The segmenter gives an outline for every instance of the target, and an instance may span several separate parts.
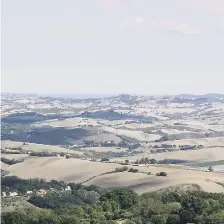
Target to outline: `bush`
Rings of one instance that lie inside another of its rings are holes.
[[[158,175],[156,176],[167,176],[167,173],[165,172],[161,172],[156,174]]]
[[[63,153],[62,151],[60,154],[61,157],[64,157],[65,155],[64,151]]]
[[[107,158],[103,158],[102,157],[101,162],[109,162],[109,159]]]
[[[2,157],[1,156],[1,161],[9,165],[11,165],[23,162],[25,160],[23,159],[10,159]]]
[[[115,172],[124,172],[128,170],[129,168],[126,166],[118,168],[117,169],[116,167]]]
[[[131,172],[136,173],[140,171],[138,169],[130,168],[128,172]]]
[[[52,157],[57,156],[57,153],[53,152],[32,152],[28,155],[32,156],[47,157]]]

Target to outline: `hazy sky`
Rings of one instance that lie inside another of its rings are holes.
[[[90,93],[131,93],[150,94],[201,93],[212,92],[223,93],[224,87],[224,0],[2,0],[2,92],[54,93],[71,93],[75,94]]]

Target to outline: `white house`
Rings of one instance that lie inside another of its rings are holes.
[[[7,197],[6,192],[2,192],[2,197],[6,197],[6,195]]]
[[[16,192],[10,192],[9,196],[14,197],[14,196],[18,196],[18,193]]]
[[[65,191],[71,191],[71,187],[70,186],[66,186]]]
[[[34,192],[32,191],[27,191],[26,195],[27,194],[32,194]]]

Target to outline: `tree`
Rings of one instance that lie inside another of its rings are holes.
[[[149,162],[151,164],[156,164],[158,162],[154,159],[150,159]]]
[[[120,188],[122,189],[116,189],[112,190],[101,196],[100,200],[103,201],[113,201],[117,202],[120,206],[121,209],[127,209],[131,207],[139,201],[139,197],[137,193],[130,189],[124,189]]]
[[[206,224],[223,224],[224,216],[224,211],[220,211],[222,212],[216,213],[211,215],[206,218]]]
[[[128,166],[123,166],[125,167],[119,167],[115,169],[115,172],[124,172],[128,170],[129,169]]]
[[[112,212],[113,211],[111,203],[108,201],[104,201],[102,204],[103,210],[106,212]]]
[[[199,215],[203,213],[207,206],[207,205],[203,199],[199,197],[197,197],[193,195],[186,195],[185,197],[181,196],[183,197],[182,200],[181,204],[183,208],[187,210],[191,210],[195,212],[193,213],[199,214]]]
[[[163,195],[162,197],[162,201],[165,203],[180,202],[181,199],[179,195],[175,192],[170,192],[168,193]]]
[[[149,164],[149,160],[147,156],[145,159],[145,164]]]
[[[165,172],[161,172],[156,174],[158,175],[156,176],[167,176],[167,173]]]
[[[208,169],[209,172],[213,172],[213,168],[210,166]]]
[[[186,210],[184,209],[183,208],[180,212],[180,218],[181,222],[179,223],[183,224],[182,223],[184,224],[189,223],[194,223],[195,218],[196,216],[195,212],[191,209]]]
[[[110,212],[107,212],[104,214],[107,220],[113,220],[114,216],[114,214]]]
[[[63,153],[62,151],[60,154],[61,157],[64,157],[65,155],[64,151]]]
[[[101,162],[109,162],[109,158],[103,158],[102,157]]]
[[[129,162],[129,160],[125,160],[125,163],[128,164]]]
[[[136,173],[140,171],[138,169],[130,168],[128,172],[131,172]]]
[[[180,216],[177,214],[173,214],[169,215],[169,216],[167,220],[167,224],[179,224],[180,222]]]
[[[150,220],[153,224],[166,224],[167,219],[166,215],[153,215]]]

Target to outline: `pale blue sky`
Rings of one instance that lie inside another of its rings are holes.
[[[224,0],[2,0],[2,92],[56,93],[73,94],[92,93],[96,94],[111,93],[168,94],[185,93],[199,93],[216,92],[223,93],[224,75]]]

